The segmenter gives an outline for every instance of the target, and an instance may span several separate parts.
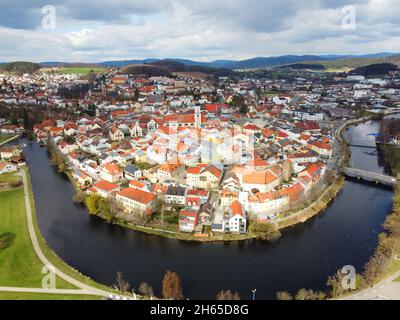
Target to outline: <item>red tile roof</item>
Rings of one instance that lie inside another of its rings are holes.
[[[209,172],[217,178],[220,178],[222,175],[222,171],[216,167],[212,165],[208,166],[206,170],[204,170]]]
[[[266,185],[278,179],[276,175],[273,174],[269,171],[265,172],[261,172],[253,171],[243,177],[243,182],[249,184],[255,184]]]
[[[243,216],[243,211],[241,203],[237,200],[235,200],[231,205],[231,207],[230,207],[232,211],[232,216],[234,216],[238,214],[242,216]]]
[[[102,190],[107,192],[115,189],[118,188],[118,185],[114,184],[104,180],[100,180],[100,181],[93,185],[94,188]]]
[[[147,192],[137,189],[129,188],[126,188],[116,194],[118,195],[127,198],[140,203],[147,205],[153,201],[155,197],[152,193]]]
[[[136,180],[132,180],[129,182],[129,186],[134,187],[141,189],[145,187],[147,185],[144,183]]]
[[[305,131],[312,130],[320,130],[320,128],[317,122],[311,121],[307,121],[303,122],[297,122],[295,125],[296,127]]]
[[[187,174],[200,174],[202,170],[202,167],[198,166],[194,167],[191,167],[187,169]]]
[[[105,163],[107,164],[103,165],[103,169],[109,173],[113,175],[117,174],[122,172],[122,171],[118,166],[117,164],[113,163]]]

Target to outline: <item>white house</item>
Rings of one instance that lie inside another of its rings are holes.
[[[165,199],[166,203],[173,204],[185,205],[186,199],[186,195],[187,187],[175,186],[170,185],[167,189],[165,196]]]
[[[136,123],[132,123],[129,127],[131,137],[142,137],[143,135],[143,131],[139,124],[139,122],[134,122]]]
[[[0,174],[2,174],[14,172],[18,170],[18,167],[12,164],[2,161],[0,161]]]
[[[151,193],[137,189],[131,188],[127,188],[122,190],[116,194],[116,199],[118,203],[122,206],[124,210],[131,213],[140,212],[151,213],[151,209],[155,196]]]
[[[113,183],[120,181],[123,177],[123,171],[119,168],[117,164],[113,163],[105,163],[104,165],[100,167],[100,171],[101,177],[102,179],[107,181]]]
[[[105,198],[106,198],[110,197],[113,193],[118,192],[120,189],[118,185],[114,184],[104,180],[102,180],[93,185],[93,189],[94,189],[96,193]]]
[[[223,229],[225,233],[239,233],[241,234],[246,233],[247,229],[247,219],[246,214],[242,207],[241,203],[239,201],[235,200],[228,209],[226,214],[224,216],[223,225]]]

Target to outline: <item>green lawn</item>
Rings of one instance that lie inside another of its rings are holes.
[[[107,71],[107,68],[97,67],[65,67],[60,69],[52,68],[44,68],[40,69],[44,72],[48,72],[51,73],[53,69],[55,73],[64,74],[77,74],[86,75],[92,72],[99,73],[101,73]]]
[[[88,295],[58,294],[36,293],[28,293],[6,292],[0,292],[0,300],[100,300],[103,298],[98,296]]]
[[[138,169],[143,170],[147,170],[156,166],[156,165],[145,162],[141,162],[143,163],[136,163],[135,165]]]
[[[43,276],[42,272],[43,264],[37,256],[35,252],[30,238],[25,209],[24,194],[23,186],[0,192],[0,286],[13,287],[41,288]],[[32,210],[35,230],[41,249],[48,259],[59,269],[82,282],[101,289],[109,291],[118,292],[103,285],[99,284],[68,266],[59,258],[54,253],[47,245],[40,233],[37,224],[33,195],[29,178],[29,174],[28,167],[24,169],[28,176],[28,187]],[[0,300],[5,299],[61,300],[70,300],[74,299],[83,300],[97,300],[102,298],[90,295],[53,294],[31,293],[0,292]],[[58,277],[56,279],[56,288],[61,289],[77,289],[75,286]],[[5,183],[20,179],[12,174],[0,175],[0,183]]]
[[[0,175],[0,183],[4,182],[8,182],[19,181],[21,180],[21,178],[15,175],[15,171],[14,173],[8,173]]]
[[[262,98],[268,98],[273,97],[281,94],[279,93],[281,92],[270,90],[268,91],[264,91],[260,92],[261,99]]]
[[[29,234],[25,211],[23,187],[17,189],[6,191],[0,193],[0,244],[0,271],[0,286],[31,287],[40,288],[43,276],[41,272],[43,265],[37,256],[32,246]],[[71,289],[76,288],[58,277],[56,283],[57,288]]]
[[[104,68],[100,68],[80,67],[66,67],[68,68],[63,68],[61,69],[61,73],[72,74],[83,74],[83,75],[87,74],[91,72],[100,73],[104,72],[108,69]]]
[[[0,137],[0,144],[15,136],[16,135],[8,134],[1,134]]]
[[[41,235],[37,222],[35,205],[34,198],[30,181],[29,171],[28,168],[24,168],[27,174],[29,194],[30,198],[33,216],[34,225],[39,244],[44,254],[47,258],[56,268],[81,282],[97,288],[103,290],[111,292],[118,293],[118,291],[111,288],[105,285],[98,283],[86,276],[80,273],[68,265],[60,258],[53,252]]]

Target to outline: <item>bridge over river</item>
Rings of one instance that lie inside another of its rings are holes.
[[[398,182],[399,184],[400,180],[397,178],[386,175],[368,171],[353,168],[347,167],[345,167],[342,171],[344,175],[350,177],[360,179],[367,181],[379,183],[389,186],[394,187]]]

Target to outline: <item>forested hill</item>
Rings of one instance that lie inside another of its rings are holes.
[[[382,63],[378,64],[372,64],[370,65],[357,68],[351,71],[350,74],[362,75],[367,77],[370,76],[386,75],[390,73],[390,72],[399,71],[399,67],[394,64],[390,63]]]
[[[39,64],[34,63],[30,62],[18,61],[17,62],[1,63],[0,64],[0,71],[3,72],[7,72],[20,74],[27,73],[32,73],[39,69]]]

